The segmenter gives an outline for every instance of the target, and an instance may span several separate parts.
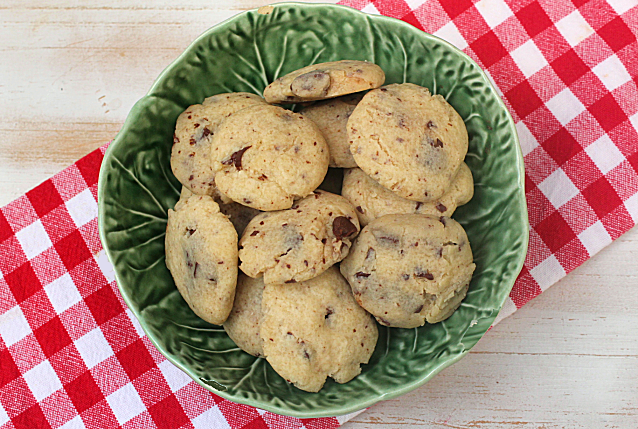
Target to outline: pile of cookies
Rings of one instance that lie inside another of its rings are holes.
[[[255,356],[266,358],[276,372],[299,388],[313,393],[320,390],[328,376],[343,384],[360,373],[360,364],[369,362],[378,338],[376,319],[382,325],[409,329],[449,318],[465,296],[475,267],[468,238],[461,225],[450,217],[457,206],[467,203],[473,196],[473,177],[464,160],[468,147],[468,135],[462,118],[442,97],[412,83],[384,85],[385,73],[375,64],[359,61],[340,61],[304,67],[272,82],[262,96],[245,93],[218,94],[186,109],[177,120],[171,158],[171,169],[183,186],[181,197],[169,214],[166,238],[166,263],[182,296],[196,314],[212,324],[222,324],[232,340],[242,349]],[[345,168],[341,196],[318,189],[329,168]],[[299,114],[272,104],[303,103]]]

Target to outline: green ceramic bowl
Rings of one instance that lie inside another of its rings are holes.
[[[345,6],[284,3],[275,5],[272,14],[261,14],[254,10],[242,13],[208,30],[162,73],[146,96],[135,104],[123,127],[107,151],[101,168],[98,193],[100,237],[114,268],[121,293],[153,343],[169,359],[202,386],[224,398],[282,414],[303,417],[333,416],[349,413],[415,389],[467,353],[491,325],[509,293],[522,266],[527,247],[528,227],[524,190],[523,162],[513,121],[487,77],[473,61],[450,44],[398,20],[380,16],[370,16]],[[208,324],[195,316],[178,293],[164,262],[164,239],[168,210],[178,200],[180,185],[171,172],[169,160],[176,118],[187,107],[217,93],[239,91],[261,93],[264,87],[279,76],[312,63],[345,59],[367,60],[380,65],[386,74],[386,83],[413,82],[445,96],[465,120],[470,139],[467,161],[475,178],[475,195],[469,204],[458,209],[454,217],[464,225],[471,242],[477,267],[467,297],[453,316],[443,322],[414,329],[391,329],[380,326],[380,337],[370,363],[363,366],[361,375],[343,385],[329,380],[319,393],[302,392],[285,382],[266,363],[239,350],[220,327]]]

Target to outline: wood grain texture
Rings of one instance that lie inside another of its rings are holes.
[[[76,2],[65,1],[3,0],[0,4],[0,143],[0,206],[6,204],[91,151],[111,140],[117,133],[134,103],[146,93],[155,79],[193,40],[210,27],[242,11],[268,4],[265,0],[210,1],[194,0],[158,0],[142,5],[136,0],[119,0],[107,3],[94,1]]]
[[[638,231],[636,227],[563,280],[490,331],[464,359],[412,393],[374,406],[344,425],[344,429],[393,428],[636,428],[638,420],[638,301]],[[214,1],[192,0],[159,0],[142,5],[136,0],[115,0],[106,7],[96,0],[76,2],[57,0],[3,0],[0,6],[0,206],[7,203],[114,137],[135,101],[145,94],[157,76],[205,29],[241,11],[269,3],[261,0]]]

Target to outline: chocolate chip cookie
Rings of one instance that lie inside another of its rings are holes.
[[[352,168],[357,166],[350,152],[350,146],[348,140],[346,127],[348,119],[356,106],[363,96],[362,94],[354,94],[320,102],[304,108],[299,112],[314,122],[319,128],[325,138],[330,150],[330,167],[347,168]]]
[[[373,221],[362,230],[349,255],[341,262],[340,270],[351,286],[357,302],[374,316],[382,325],[404,328],[418,327],[426,323],[436,323],[450,316],[465,296],[475,267],[467,235],[461,225],[449,217],[438,217],[416,214],[385,215]]]
[[[202,104],[193,105],[188,108],[178,117],[173,142],[171,157],[171,168],[176,178],[185,186],[194,193],[202,195],[208,195],[219,198],[220,196],[216,190],[214,182],[214,172],[211,167],[210,148],[212,138],[223,119],[240,110],[247,107],[266,104],[262,97],[248,93],[225,93],[206,98]]]
[[[411,213],[426,214],[437,216],[451,216],[458,206],[464,205],[472,198],[474,189],[472,174],[468,166],[463,162],[450,187],[444,195],[437,200],[430,202],[416,202],[403,198],[379,184],[358,168],[345,170],[341,194],[355,206],[361,226],[365,226],[373,220],[388,214],[407,214]]]
[[[321,275],[310,280],[290,285],[274,284],[266,286],[263,293],[261,331],[263,350],[267,360],[278,374],[300,389],[311,392],[319,391],[329,376],[339,383],[346,383],[361,372],[360,364],[368,362],[374,350],[378,337],[377,327],[370,315],[357,304],[347,283],[340,274],[336,267],[332,267]]]
[[[276,106],[267,105],[246,108],[228,117],[219,127],[212,140],[211,161],[216,184],[220,192],[238,203],[264,211],[280,210],[290,208],[294,200],[307,196],[319,186],[327,172],[329,160],[329,150],[323,136],[315,124],[301,115]]]
[[[450,186],[468,150],[468,134],[462,119],[441,95],[431,95],[428,89],[410,83],[390,85],[368,92],[354,110],[348,120],[347,129],[351,152],[358,166],[378,183],[407,199],[419,202],[434,201],[442,197]]]
[[[168,210],[168,221],[165,240],[166,256],[166,264],[181,295],[195,313],[209,323],[222,324],[226,319],[232,307],[237,277],[237,234],[231,222],[220,212],[218,204],[209,196],[196,195],[179,202],[175,210]]]
[[[348,254],[352,241],[359,232],[359,224],[354,208],[344,197],[318,190],[311,195],[299,201],[289,210],[263,213],[253,218],[246,228],[239,242],[240,246],[239,256],[241,261],[240,269],[249,276],[256,277],[263,275],[265,284],[278,283],[288,284],[307,280],[317,276],[342,259]]]
[[[241,349],[254,356],[260,357],[264,355],[260,331],[262,315],[262,297],[264,289],[264,285],[263,278],[254,279],[240,273],[238,277],[233,307],[226,321],[223,326],[228,335],[235,343]]]
[[[301,102],[326,99],[379,87],[385,82],[385,75],[382,69],[375,64],[364,61],[343,60],[339,61],[316,64],[299,69],[279,78],[267,86],[263,93],[265,100],[269,103],[278,103]]]

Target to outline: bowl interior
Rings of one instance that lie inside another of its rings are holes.
[[[527,247],[528,228],[523,186],[523,163],[512,119],[484,73],[471,59],[448,43],[395,19],[371,16],[343,6],[286,3],[276,5],[271,15],[248,11],[212,28],[195,41],[157,80],[148,95],[138,101],[104,158],[99,183],[99,209],[100,235],[114,268],[122,295],[157,348],[204,387],[225,398],[282,414],[311,417],[345,414],[412,390],[464,355],[490,327],[520,271]],[[168,209],[177,201],[181,186],[170,171],[169,159],[176,117],[189,106],[217,93],[239,91],[261,93],[264,87],[279,76],[312,63],[343,59],[367,60],[379,64],[386,73],[386,83],[413,82],[445,96],[465,120],[470,139],[467,161],[475,178],[475,195],[469,204],[458,209],[454,216],[467,230],[477,267],[466,299],[453,316],[443,322],[414,329],[391,329],[380,326],[380,336],[374,355],[358,377],[343,386],[329,380],[319,394],[307,393],[290,386],[264,362],[239,350],[219,326],[210,325],[195,316],[178,293],[164,262],[164,239]]]

